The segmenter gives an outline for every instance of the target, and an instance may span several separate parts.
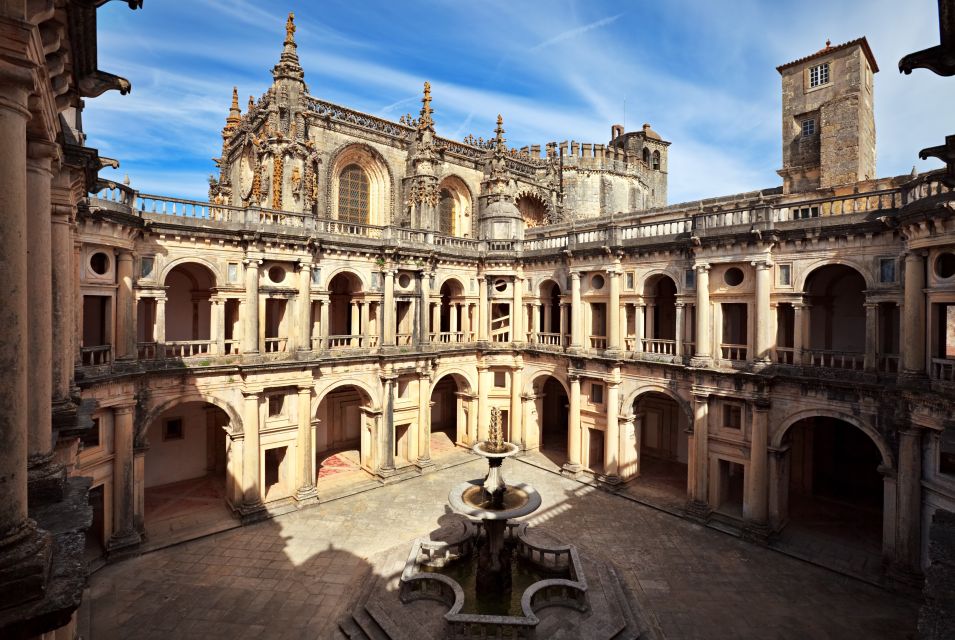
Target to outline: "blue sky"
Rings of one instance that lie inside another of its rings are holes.
[[[937,0],[804,0],[798,3],[765,0],[541,1],[508,0],[403,2],[230,0],[146,0],[144,10],[132,12],[122,3],[108,3],[99,10],[99,68],[129,78],[134,90],[126,97],[113,92],[88,102],[83,118],[89,145],[122,162],[119,171],[103,170],[102,175],[118,180],[128,173],[135,188],[150,193],[204,199],[234,86],[238,86],[243,111],[250,95],[260,96],[268,87],[281,50],[286,12],[295,11],[298,49],[311,95],[394,120],[406,112],[418,113],[422,82],[431,81],[438,134],[453,138],[492,135],[496,114],[502,113],[511,147],[565,140],[605,143],[615,122],[634,130],[647,121],[670,142],[669,199],[672,203],[778,185],[781,160],[779,76],[774,67],[821,49],[828,37],[835,44],[866,35],[881,69],[875,78],[878,173],[885,177],[940,166],[917,158],[918,149],[943,143],[945,133],[955,133],[955,82],[918,69],[909,77],[897,73],[900,56],[938,43]]]

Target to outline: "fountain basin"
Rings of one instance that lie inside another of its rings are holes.
[[[525,516],[537,510],[541,505],[541,496],[533,487],[524,483],[508,484],[504,493],[502,508],[495,508],[491,505],[491,501],[484,488],[484,480],[476,479],[456,485],[449,493],[449,501],[453,511],[472,517],[488,520],[505,520]]]

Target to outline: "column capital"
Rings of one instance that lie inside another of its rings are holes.
[[[258,399],[260,395],[263,391],[260,389],[258,390],[242,390],[240,391],[244,399],[248,400],[251,399]]]
[[[299,259],[296,266],[299,271],[310,271],[314,266],[311,260],[307,258]]]
[[[48,171],[52,171],[52,163],[60,164],[61,158],[61,150],[58,144],[44,140],[29,138],[27,146],[27,156],[28,168],[33,164],[50,161],[51,163],[43,166],[41,168]]]
[[[766,270],[775,265],[769,258],[762,258],[760,259],[751,261],[751,265],[758,270]]]
[[[132,261],[134,256],[132,250],[123,248],[117,248],[114,252],[116,256],[118,261],[124,261],[122,262]]]
[[[115,415],[126,415],[135,412],[135,405],[122,405],[111,407]]]
[[[313,389],[312,385],[300,385],[296,388],[299,395],[310,395]]]
[[[698,263],[694,265],[694,270],[700,273],[706,273],[711,269],[711,265],[708,263]]]
[[[263,264],[263,260],[260,258],[247,257],[242,260],[243,264],[250,268],[254,267],[256,268],[262,264]]]
[[[574,280],[579,281],[582,274],[578,271],[571,271],[570,274],[571,279]]]
[[[767,412],[771,409],[772,404],[770,399],[765,397],[756,397],[752,402],[752,407],[754,411],[762,413]]]

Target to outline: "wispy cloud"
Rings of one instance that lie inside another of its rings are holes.
[[[616,15],[603,18],[588,24],[567,30],[539,43],[530,49],[535,52],[558,43],[570,40],[595,29],[612,24],[625,14],[621,13]]]

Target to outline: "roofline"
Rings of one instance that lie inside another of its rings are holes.
[[[856,45],[860,46],[874,73],[879,71],[874,55],[869,45],[865,36],[834,46],[829,45],[828,40],[826,47],[810,55],[790,62],[777,67],[777,72],[781,73],[785,70],[795,65],[799,64],[839,51],[849,48]]]

